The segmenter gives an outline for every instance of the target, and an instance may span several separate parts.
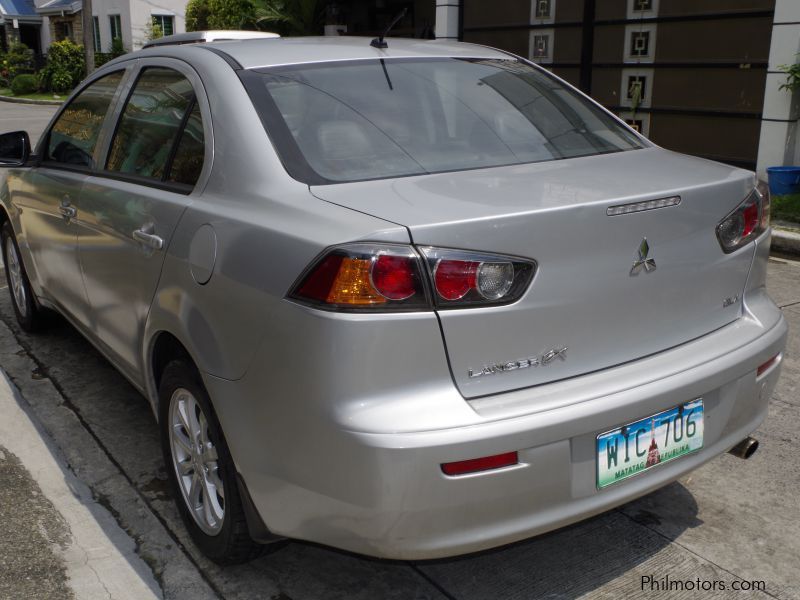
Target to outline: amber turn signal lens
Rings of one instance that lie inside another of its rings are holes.
[[[378,292],[371,283],[370,276],[371,261],[366,259],[344,258],[340,266],[337,274],[326,300],[330,304],[364,305],[381,304],[388,300]]]
[[[289,297],[320,307],[328,307],[334,310],[368,310],[387,311],[430,310],[430,302],[425,292],[419,258],[411,247],[395,244],[356,243],[334,248],[315,263],[295,288],[289,293]]]

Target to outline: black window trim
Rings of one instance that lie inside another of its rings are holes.
[[[89,81],[87,81],[65,101],[49,125],[37,146],[37,155],[35,167],[50,168],[86,174],[91,174],[95,172],[94,159],[94,151],[92,158],[92,166],[84,167],[68,163],[62,163],[47,159],[51,134],[55,125],[64,113],[79,96],[91,86],[100,80],[116,73],[121,73],[122,77],[115,92],[115,96],[126,84],[126,73],[130,65],[121,65],[119,69],[115,68],[106,73],[99,73]],[[115,105],[114,98],[112,98],[100,129],[100,134],[106,126],[106,121],[113,116]],[[98,136],[97,145],[101,142],[102,137]]]
[[[175,155],[191,111],[197,103],[197,92],[189,77],[176,68],[155,64],[146,64],[141,66],[129,90],[114,124],[114,128],[108,142],[104,157],[103,168],[94,170],[91,175],[167,191],[171,191],[185,195],[190,195],[197,185],[197,181],[192,185],[167,181]],[[150,69],[167,69],[178,73],[188,81],[192,88],[192,94],[172,145],[165,169],[161,179],[110,170],[107,168],[114,142],[125,111],[140,79]]]
[[[517,163],[461,168],[436,171],[432,173],[415,173],[348,180],[333,180],[319,174],[310,164],[300,149],[271,94],[264,93],[262,75],[283,76],[283,73],[315,69],[325,66],[345,66],[379,60],[373,57],[323,62],[322,61],[251,68],[236,71],[253,104],[276,154],[290,177],[309,186],[332,185],[417,177],[539,163],[548,161],[529,161]],[[468,57],[437,56],[433,57],[398,57],[390,59],[394,63],[415,62],[434,62],[450,58],[467,61],[504,60],[519,62],[535,70],[568,89],[572,93],[576,92],[560,78],[538,64],[509,52],[503,52],[508,58],[474,56]],[[652,143],[634,130],[625,122],[588,96],[578,91],[576,95],[585,99],[594,107],[633,134],[639,146],[627,149],[601,151],[568,157],[574,159],[640,150],[652,147]]]
[[[142,72],[148,68],[168,68],[183,74],[192,86],[193,94],[176,140],[180,140],[189,113],[196,105],[203,106],[198,100],[197,90],[190,77],[175,67],[156,64],[145,64],[137,68],[138,61],[124,61],[107,72],[97,71],[78,88],[59,109],[45,133],[37,144],[37,152],[32,157],[31,167],[44,168],[70,172],[89,176],[109,179],[176,193],[183,195],[189,195],[193,193],[200,182],[202,175],[194,185],[190,185],[176,182],[162,181],[130,174],[123,174],[94,167],[82,167],[66,163],[45,160],[46,151],[49,146],[49,139],[53,127],[63,113],[77,97],[90,86],[101,79],[114,73],[121,72],[123,76],[117,91],[124,90],[125,86],[129,86],[125,101],[120,104],[120,97],[115,105],[113,98],[105,119],[114,119],[114,129],[100,157],[106,164],[116,131],[129,98]],[[130,86],[127,79],[130,75],[127,71],[132,67],[136,78]],[[204,119],[204,132],[207,126]],[[120,112],[115,116],[118,107]],[[206,138],[205,145],[210,141]],[[105,120],[102,128],[106,127]],[[170,159],[174,158],[171,152]],[[173,150],[177,151],[177,145]]]

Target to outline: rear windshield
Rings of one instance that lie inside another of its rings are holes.
[[[299,180],[311,184],[357,181],[546,161],[642,148],[641,140],[611,117],[545,72],[516,60],[438,58],[434,59],[396,59],[322,63],[242,72],[243,80],[290,175]]]

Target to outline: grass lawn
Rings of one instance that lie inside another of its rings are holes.
[[[800,194],[791,194],[791,195],[772,196],[771,213],[771,218],[790,222],[800,224]]]
[[[10,88],[0,88],[0,95],[2,96],[17,97],[26,99],[43,100],[63,100],[67,98],[70,92],[55,95],[52,93],[36,93],[17,96],[14,95]]]

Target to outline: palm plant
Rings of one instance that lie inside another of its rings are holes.
[[[260,29],[270,29],[275,30],[284,35],[317,35],[322,33],[325,16],[325,0],[253,0],[255,11],[255,24]]]

